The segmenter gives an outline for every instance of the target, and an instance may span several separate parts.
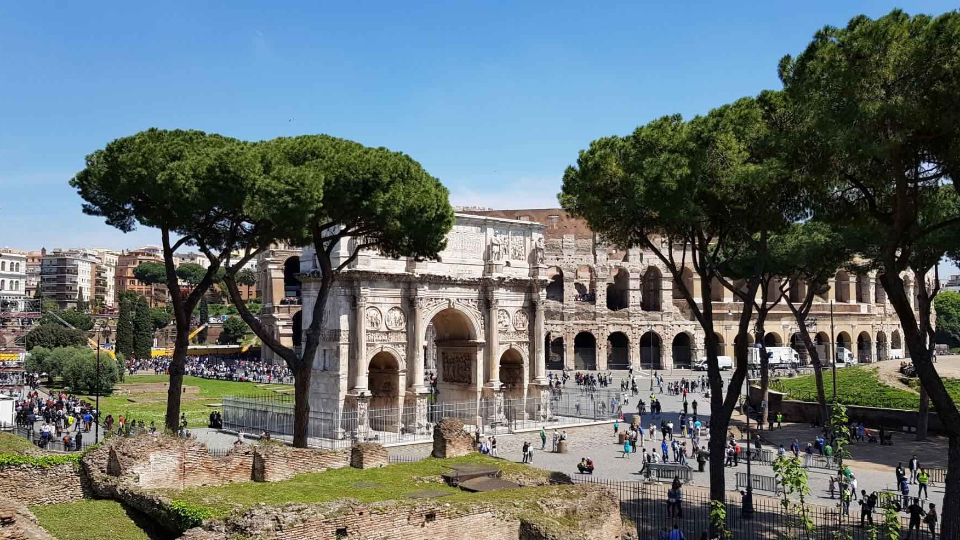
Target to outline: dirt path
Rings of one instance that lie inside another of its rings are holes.
[[[875,369],[881,382],[891,387],[909,392],[919,396],[919,392],[900,380],[901,374],[899,373],[900,361],[892,360],[878,363]]]

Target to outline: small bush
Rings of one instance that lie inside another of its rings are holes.
[[[170,511],[174,514],[174,518],[179,528],[184,531],[201,525],[203,521],[212,517],[213,512],[208,508],[181,500],[173,500],[169,507]]]

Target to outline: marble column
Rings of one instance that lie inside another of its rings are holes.
[[[410,371],[411,375],[411,386],[414,394],[421,394],[428,391],[424,382],[424,371],[425,367],[424,350],[423,346],[425,329],[423,319],[423,312],[425,300],[422,298],[416,297],[411,299],[413,307],[411,320],[408,323],[408,331],[413,333],[412,339],[408,340],[412,345],[409,357],[412,364]]]
[[[534,345],[532,349],[534,357],[534,383],[540,385],[547,383],[545,363],[545,325],[544,302],[539,298],[533,299],[534,327]]]
[[[499,359],[498,355],[499,347],[499,339],[498,316],[499,300],[492,297],[493,293],[491,291],[490,296],[487,300],[487,329],[486,344],[488,377],[486,385],[496,389],[500,387],[499,374]]]
[[[358,295],[355,300],[355,342],[357,347],[354,360],[356,363],[355,377],[351,389],[358,393],[368,389],[368,375],[366,359],[366,302],[364,298]]]

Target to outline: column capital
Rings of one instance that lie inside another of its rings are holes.
[[[492,296],[491,296],[486,299],[486,305],[488,309],[497,309],[499,306],[499,299]]]

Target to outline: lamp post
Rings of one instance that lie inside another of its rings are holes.
[[[837,389],[836,363],[837,359],[837,352],[835,346],[835,330],[834,321],[833,298],[830,301],[830,317],[831,339],[831,361],[832,371],[833,393],[833,401],[836,401]]]
[[[99,418],[100,414],[99,401],[101,390],[101,377],[100,373],[101,365],[101,337],[104,331],[108,331],[109,327],[108,323],[104,320],[97,331],[97,349],[96,372],[95,417],[94,415],[95,431],[95,444],[99,442]]]
[[[747,450],[746,454],[747,462],[747,479],[746,494],[743,501],[742,510],[743,517],[748,518],[752,517],[754,513],[752,501],[752,482],[751,459],[751,449],[752,441],[750,429],[750,412],[748,407],[745,414],[746,420],[747,444]],[[748,377],[745,389],[745,398],[749,401],[749,393],[750,385]]]

